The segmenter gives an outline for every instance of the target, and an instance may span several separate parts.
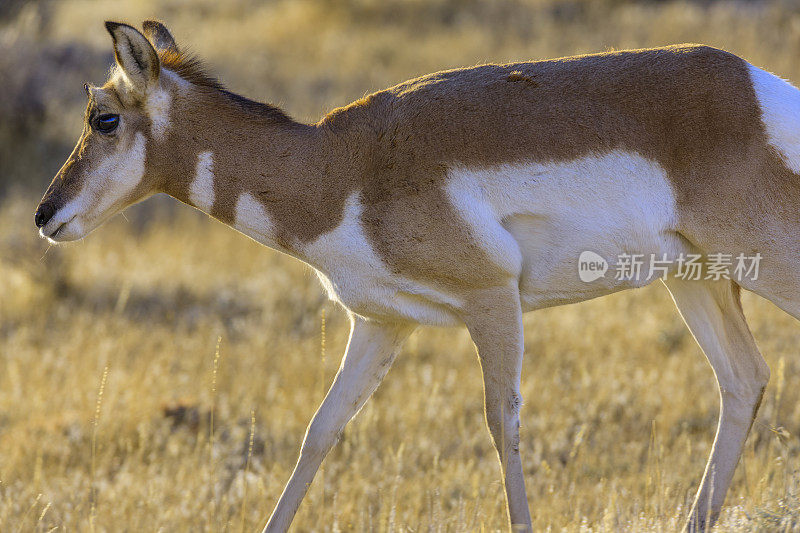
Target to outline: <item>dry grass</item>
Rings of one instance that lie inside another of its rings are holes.
[[[100,78],[111,57],[103,18],[138,20],[155,15],[170,23],[179,39],[207,58],[233,89],[282,104],[294,115],[307,120],[372,90],[430,70],[485,61],[536,58],[605,49],[695,40],[726,47],[795,81],[800,80],[800,13],[787,2],[760,4],[508,1],[489,4],[470,1],[250,2],[184,1],[126,3],[71,0],[23,10],[0,33],[7,54],[0,56],[0,70],[12,74],[20,104],[0,106],[0,134],[16,138],[15,150],[0,151],[0,169],[11,190],[0,201],[0,531],[240,531],[260,527],[288,477],[306,425],[336,369],[347,331],[344,314],[327,302],[311,272],[188,209],[134,208],[79,243],[51,249],[35,236],[31,215],[40,187],[66,155],[80,124],[82,91],[75,72]],[[661,286],[527,315],[522,450],[536,530],[599,531],[673,531],[681,523],[709,450],[719,405],[713,375]],[[295,521],[296,531],[454,531],[503,529],[506,517],[496,458],[482,419],[480,372],[465,331],[423,329],[413,335],[381,389],[345,432],[310,491]],[[800,531],[800,325],[765,301],[746,294],[745,310],[774,375],[729,496],[720,531]],[[32,96],[23,89],[31,78],[44,89]],[[45,118],[19,117],[23,103]],[[326,316],[324,352],[321,325]]]

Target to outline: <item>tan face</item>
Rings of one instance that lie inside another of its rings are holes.
[[[107,220],[127,207],[155,193],[155,185],[147,179],[145,150],[152,132],[153,117],[148,116],[147,103],[154,93],[162,92],[158,79],[160,68],[155,50],[145,37],[132,27],[113,23],[106,26],[114,39],[118,67],[108,82],[101,88],[86,88],[89,99],[85,115],[84,128],[75,148],[50,185],[36,211],[35,222],[42,236],[53,242],[59,242],[80,239]]]
[[[79,239],[128,206],[149,196],[153,191],[145,181],[145,149],[149,121],[142,109],[124,107],[112,85],[105,88],[89,88],[89,101],[86,111],[84,128],[75,148],[50,185],[37,211],[36,222],[42,236],[56,242]]]

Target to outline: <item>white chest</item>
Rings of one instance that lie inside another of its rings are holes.
[[[402,319],[425,324],[438,325],[453,325],[459,322],[449,309],[460,306],[460,301],[455,297],[435,289],[420,282],[392,274],[377,255],[365,234],[360,220],[361,210],[358,193],[354,193],[346,202],[344,217],[339,226],[304,247],[303,254],[307,261],[317,267],[317,273],[330,298],[338,302],[351,311],[367,317]]]

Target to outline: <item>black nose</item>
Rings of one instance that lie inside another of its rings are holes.
[[[55,211],[51,204],[45,203],[39,206],[35,214],[35,225],[39,228],[43,227],[52,217],[54,215]]]

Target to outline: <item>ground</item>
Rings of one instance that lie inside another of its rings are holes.
[[[204,56],[232,89],[283,105],[293,116],[308,120],[371,91],[429,71],[487,61],[535,59],[588,51],[693,41],[724,47],[791,80],[800,81],[800,13],[786,1],[759,4],[518,1],[292,2],[93,2],[71,0],[13,11],[0,33],[9,53],[0,58],[13,97],[0,104],[0,170],[0,446],[0,531],[252,531],[262,526],[291,471],[307,423],[335,373],[347,337],[346,316],[326,298],[313,272],[291,259],[268,250],[191,209],[158,198],[127,212],[78,243],[53,248],[37,237],[33,223],[34,205],[80,132],[84,80],[99,83],[111,60],[109,39],[101,24],[107,18],[135,22],[154,15],[170,25],[179,41]],[[521,448],[535,531],[674,531],[682,523],[706,461],[717,421],[718,395],[712,371],[659,283],[644,289],[526,315]],[[473,347],[464,329],[421,329],[412,336],[381,388],[348,428],[324,464],[295,520],[295,531],[493,531],[505,528],[505,506],[496,457],[483,421],[480,372]],[[772,369],[772,378],[721,518],[721,531],[800,531],[800,324],[764,300],[746,293],[743,304],[757,341]]]

